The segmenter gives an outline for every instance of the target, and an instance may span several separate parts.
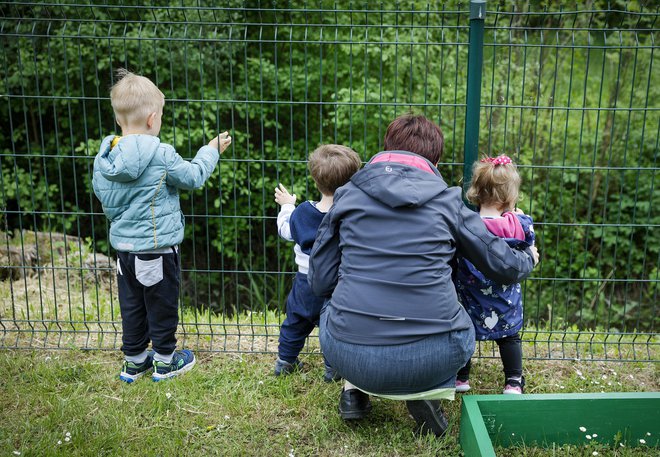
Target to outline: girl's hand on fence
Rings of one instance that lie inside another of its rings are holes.
[[[208,145],[218,150],[221,155],[232,142],[232,137],[226,132],[224,132],[219,135],[211,140]]]
[[[295,204],[297,198],[295,194],[291,195],[285,187],[280,183],[275,189],[274,197],[276,202],[280,205],[289,204]]]

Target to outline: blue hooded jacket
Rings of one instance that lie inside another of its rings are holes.
[[[192,161],[185,161],[170,144],[161,143],[159,138],[151,135],[128,135],[121,138],[113,149],[111,145],[115,135],[105,137],[94,162],[92,185],[95,193],[102,205],[104,212],[110,222],[110,243],[117,251],[138,252],[174,246],[183,241],[185,221],[180,208],[178,189],[190,190],[201,187],[214,170],[219,158],[219,151],[209,146],[202,147]]]

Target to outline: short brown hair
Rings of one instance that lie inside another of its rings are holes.
[[[489,205],[495,206],[502,211],[513,210],[516,204],[519,200],[519,191],[521,179],[516,166],[513,162],[505,164],[495,164],[490,161],[486,160],[476,162],[473,166],[473,173],[471,183],[466,195],[467,200],[476,206]]]
[[[347,183],[353,174],[358,171],[361,165],[361,161],[357,153],[350,148],[342,145],[332,144],[326,144],[318,147],[310,156],[308,162],[308,167],[311,175],[314,180],[319,191],[326,195],[333,195],[336,189]]]
[[[384,140],[384,151],[402,150],[415,153],[429,160],[432,164],[436,165],[439,161],[442,155],[444,144],[444,137],[442,131],[439,126],[424,116],[410,113],[398,117],[388,125]]]
[[[163,108],[165,99],[164,95],[152,81],[145,77],[133,73],[125,69],[119,69],[117,72],[118,81],[112,87],[110,93],[111,102],[116,119],[124,127],[122,124],[132,124],[146,120],[151,113],[156,112]]]

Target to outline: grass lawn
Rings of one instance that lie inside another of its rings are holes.
[[[461,398],[444,404],[450,422],[450,432],[442,439],[415,436],[412,432],[414,422],[409,418],[402,402],[373,398],[373,411],[367,419],[354,423],[343,422],[336,411],[341,385],[322,383],[322,359],[316,354],[303,357],[306,367],[302,372],[282,378],[272,376],[273,356],[260,354],[239,355],[198,353],[198,366],[178,379],[157,383],[144,378],[131,385],[119,383],[120,353],[107,351],[22,351],[2,350],[0,354],[0,397],[0,455],[141,455],[356,456],[461,455],[458,439]],[[659,366],[652,363],[617,363],[537,361],[528,360],[524,363],[529,393],[658,391],[660,386]],[[658,455],[656,449],[607,448],[591,441],[586,447],[567,446],[544,449],[530,447],[502,450],[502,455],[541,456],[639,456]],[[497,360],[475,359],[472,379],[473,393],[492,394],[501,392],[500,366]]]

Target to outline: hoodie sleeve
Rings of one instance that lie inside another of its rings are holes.
[[[291,216],[296,207],[292,204],[286,204],[282,205],[277,217],[277,221],[278,233],[282,238],[288,241],[293,241],[291,230],[290,221]]]
[[[167,145],[165,149],[167,168],[167,184],[185,190],[192,190],[201,187],[212,173],[219,159],[219,154],[217,150],[209,146],[204,146],[200,148],[195,157],[189,162],[183,159],[171,146]]]
[[[316,239],[312,248],[309,261],[308,282],[314,295],[321,297],[330,297],[332,294],[338,282],[339,267],[341,260],[341,253],[339,247],[339,217],[336,204],[339,198],[338,192],[335,196],[335,205],[333,205],[322,221],[317,232]]]
[[[466,258],[475,265],[477,269],[490,279],[502,284],[510,284],[519,282],[527,277],[534,267],[533,257],[528,247],[523,252],[511,248],[504,240],[493,235],[489,232],[478,214],[467,207],[459,200],[456,234],[457,247],[458,253]]]

